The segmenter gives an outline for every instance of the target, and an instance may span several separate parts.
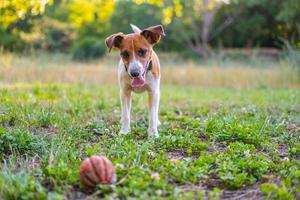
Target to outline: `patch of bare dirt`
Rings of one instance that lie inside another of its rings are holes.
[[[200,184],[203,189],[208,190],[206,191],[212,190],[216,187],[222,189],[224,187],[221,181],[222,180],[217,179],[216,175],[211,175],[213,176],[208,179],[205,179],[200,181]]]
[[[58,127],[48,126],[44,126],[46,127],[32,127],[31,130],[34,134],[40,135],[49,136],[53,134],[58,134],[60,132],[60,128]]]
[[[260,190],[260,185],[263,183],[274,183],[278,185],[279,185],[280,181],[281,180],[277,177],[271,174],[264,176],[262,181],[258,182],[253,185],[245,186],[241,188],[234,190],[226,189],[222,183],[221,180],[217,179],[216,175],[212,175],[212,176],[206,179],[201,180],[198,184],[192,184],[178,185],[177,188],[183,192],[187,192],[192,191],[196,193],[204,193],[203,200],[207,200],[211,199],[210,197],[210,193],[214,191],[214,188],[219,188],[220,192],[217,199],[224,200],[260,200],[264,199],[263,195]],[[213,194],[216,195],[216,193]]]
[[[92,188],[88,188],[82,189],[78,187],[80,186],[73,186],[75,187],[66,188],[65,191],[65,195],[64,200],[89,200],[100,199],[104,199],[103,192],[103,191]],[[116,194],[114,193],[110,193],[111,200],[112,199],[116,199]],[[118,199],[128,199],[126,198],[118,197]]]
[[[68,194],[67,195],[65,199],[68,200],[87,200],[89,195],[80,191],[74,191]]]
[[[168,159],[170,159],[172,161],[176,162],[185,158],[185,154],[184,156],[183,152],[179,151],[172,151],[174,152],[170,152],[166,153],[168,154]]]
[[[290,133],[295,133],[296,135],[296,133],[300,134],[300,125],[299,125],[295,123],[289,123],[287,126],[287,131]]]
[[[224,190],[222,194],[221,199],[226,200],[262,200],[263,198],[263,196],[261,192],[260,191],[260,185],[258,182],[257,184],[250,186],[244,187],[240,189],[236,190]]]
[[[222,153],[226,151],[227,145],[225,144],[220,143],[216,143],[214,144],[210,146],[209,146],[208,150],[207,150],[209,154],[220,153]]]
[[[167,155],[168,159],[172,161],[172,162],[176,162],[183,159],[189,158],[194,159],[196,159],[200,156],[197,154],[193,154],[189,155],[181,149],[177,149],[172,151],[167,152]]]
[[[279,152],[280,157],[288,157],[288,153],[289,147],[286,145],[280,145],[277,147],[277,151]]]
[[[202,193],[204,192],[203,200],[207,200],[210,199],[209,196],[210,192],[212,192],[215,187],[219,188],[221,191],[218,199],[225,200],[261,200],[263,199],[263,195],[260,191],[260,183],[256,183],[255,185],[250,186],[246,186],[242,188],[235,190],[233,190],[223,189],[222,182],[221,184],[220,180],[214,179],[211,179],[200,182],[198,185],[188,185],[190,184],[179,186],[178,189],[185,192],[193,191],[197,193]]]
[[[11,118],[9,121],[4,122],[0,122],[0,126],[3,127],[7,128],[11,128],[15,126],[15,118]]]

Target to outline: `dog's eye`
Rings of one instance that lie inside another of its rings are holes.
[[[127,51],[123,51],[122,50],[121,55],[124,59],[128,59],[129,57],[129,53]]]
[[[147,51],[147,49],[142,49],[142,48],[138,50],[138,55],[142,57],[144,57],[146,55]]]

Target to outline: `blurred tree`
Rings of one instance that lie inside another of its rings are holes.
[[[214,21],[216,15],[220,10],[224,4],[228,4],[230,0],[188,0],[190,1],[178,0],[159,1],[149,0],[144,1],[140,0],[134,0],[134,2],[138,3],[144,3],[153,4],[160,8],[162,13],[161,21],[165,26],[170,24],[175,27],[173,30],[178,33],[177,38],[182,38],[185,44],[191,49],[199,55],[205,58],[209,56],[209,45],[211,33],[211,28]],[[241,10],[237,10],[228,18],[224,19],[224,23],[220,24],[216,31],[217,34],[221,32],[234,21],[234,20],[241,12]],[[175,23],[171,24],[172,20]]]
[[[293,46],[299,49],[300,49],[300,20],[299,22],[300,16],[300,1],[298,0],[284,0],[286,1],[281,1],[281,7],[276,17],[277,20],[280,21],[280,25],[276,27],[278,32],[279,32],[279,36],[284,39],[289,41]]]
[[[281,47],[279,38],[284,38],[289,40],[295,45],[300,42],[299,32],[297,29],[298,20],[300,17],[300,1],[290,0],[285,1],[277,0],[270,1],[268,0],[259,0],[235,1],[222,7],[222,12],[219,12],[215,19],[212,30],[216,30],[216,27],[224,21],[224,18],[227,18],[238,10],[243,10],[233,24],[221,33],[223,34],[216,37],[215,31],[212,32],[211,40],[211,45],[215,46],[221,43],[225,47],[243,47],[252,48],[256,46],[271,47]]]
[[[7,49],[22,49],[29,42],[33,42],[32,38],[37,38],[31,47],[42,48],[49,50],[69,50],[75,40],[89,41],[85,37],[99,38],[99,42],[112,33],[122,31],[126,33],[131,32],[129,24],[133,23],[142,28],[156,24],[161,23],[165,26],[167,36],[163,39],[158,47],[162,50],[171,51],[179,51],[184,54],[193,52],[203,57],[207,57],[211,49],[218,46],[231,47],[282,47],[282,40],[286,44],[287,40],[294,47],[300,47],[299,31],[300,5],[300,0],[246,0],[162,0],[54,0],[0,0],[0,45]]]
[[[124,1],[120,1],[116,6],[117,13],[116,11],[112,16],[110,21],[110,25],[107,31],[110,33],[119,32],[121,31],[125,33],[132,33],[132,28],[131,30],[130,24],[134,24],[141,28],[145,28],[149,26],[152,26],[156,24],[161,24],[160,19],[159,12],[156,11],[156,5],[142,4],[138,4],[131,2]]]
[[[29,16],[35,16],[43,13],[45,9],[46,4],[48,4],[52,2],[51,0],[29,0],[31,1],[25,0],[2,0],[0,3],[0,16],[1,14],[0,21],[0,28],[3,29],[11,29],[15,23],[16,24],[19,21],[24,19]]]
[[[203,0],[199,1],[189,1],[184,3],[185,11],[184,15],[185,19],[178,21],[181,22],[185,22],[184,26],[188,25],[191,29],[192,34],[188,35],[186,31],[180,31],[181,35],[185,38],[187,43],[194,51],[200,55],[205,58],[207,57],[209,52],[208,45],[211,27],[214,20],[215,16],[219,10],[221,4],[219,1],[211,0]]]
[[[232,24],[235,20],[241,13],[243,9],[239,7],[232,12],[226,17],[217,25],[213,26],[216,17],[219,12],[223,10],[229,2],[228,0],[194,0],[190,1],[182,1],[183,14],[175,19],[175,23],[177,24],[178,30],[181,36],[192,50],[202,57],[207,58],[209,54],[209,43],[211,42],[212,38],[217,36],[224,31],[225,28]]]
[[[97,23],[98,30],[101,31],[104,25],[110,18],[114,11],[115,5],[115,1],[113,0],[88,0],[90,1],[84,0],[70,0],[72,1],[67,1],[69,5],[68,4],[69,14],[69,22],[73,24],[75,27],[79,28],[90,25],[91,24],[95,22]]]
[[[0,3],[0,46],[11,50],[16,49],[21,50],[24,46],[24,44],[20,38],[20,32],[26,32],[30,31],[31,25],[30,20],[34,17],[38,16],[43,13],[47,4],[51,4],[53,0],[2,0]]]

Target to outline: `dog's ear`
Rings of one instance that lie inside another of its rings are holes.
[[[153,26],[145,29],[141,32],[141,35],[145,37],[150,44],[153,45],[159,42],[160,39],[162,35],[165,36],[164,30],[162,25],[155,25],[157,26]]]
[[[125,35],[121,32],[114,34],[110,36],[105,39],[106,46],[108,47],[109,51],[110,52],[113,47],[115,47],[119,48],[121,44],[122,40],[123,40]]]

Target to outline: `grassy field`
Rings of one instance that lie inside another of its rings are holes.
[[[120,108],[118,88],[115,84],[115,67],[109,68],[114,63],[110,59],[86,63],[77,63],[58,57],[21,57],[7,54],[1,56],[0,121],[0,199],[90,199],[107,198],[124,199],[128,198],[149,199],[300,199],[300,93],[297,72],[282,69],[282,63],[272,63],[263,69],[250,67],[243,64],[231,67],[232,63],[221,63],[222,66],[214,66],[218,62],[206,63],[207,67],[197,67],[205,64],[188,63],[190,68],[182,68],[178,62],[173,68],[171,62],[164,60],[167,66],[163,71],[165,76],[161,90],[161,100],[160,119],[162,123],[160,130],[161,137],[156,139],[147,138],[147,95],[133,95],[132,134],[125,136],[117,134],[119,130]],[[110,158],[117,169],[117,183],[110,186],[99,185],[93,190],[85,190],[79,183],[79,167],[84,158],[93,154],[104,155]],[[175,70],[184,70],[189,74],[196,74],[194,82],[190,80],[190,76],[183,76],[177,79]],[[107,79],[100,73],[98,82],[96,73],[107,71]],[[204,76],[207,82],[198,80],[197,73]],[[74,79],[65,78],[61,73],[68,75],[73,73]]]

